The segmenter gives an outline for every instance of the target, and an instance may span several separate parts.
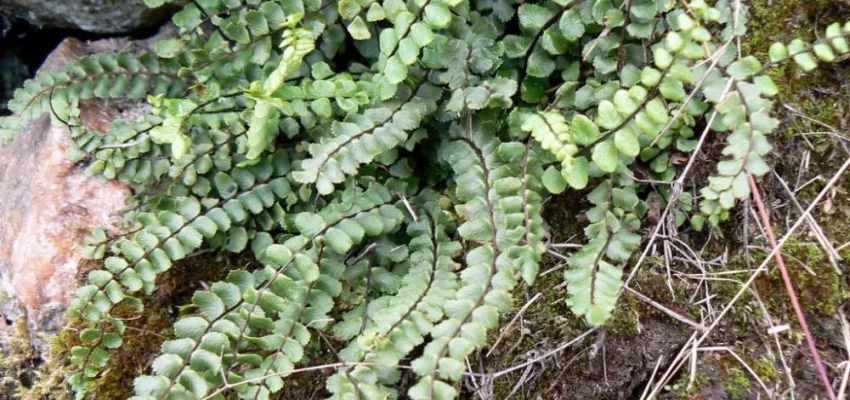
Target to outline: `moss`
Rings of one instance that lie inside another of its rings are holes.
[[[808,41],[816,40],[829,23],[842,22],[840,16],[847,15],[841,4],[830,0],[753,0],[750,7],[751,15],[748,28],[748,35],[742,43],[742,53],[755,55],[763,61],[768,61],[767,53],[770,46],[775,42],[787,43],[796,38]],[[840,92],[846,91],[841,84],[844,74],[834,72],[841,66],[831,65],[824,65],[809,73],[804,73],[792,62],[785,62],[768,70],[767,74],[777,83],[780,90],[777,100],[782,103],[789,105],[801,113],[815,120],[834,126],[843,113],[841,105],[847,97],[848,93],[834,93],[837,87]],[[790,138],[805,132],[823,131],[824,127],[816,122],[804,118],[794,117],[786,119],[792,122],[781,128],[779,132],[782,139]],[[779,108],[779,112],[790,116],[790,113]],[[799,154],[790,148],[788,154]],[[817,89],[830,88],[827,91]]]
[[[18,318],[10,329],[0,333],[0,399],[40,400],[44,399],[59,400],[70,399],[70,395],[63,385],[65,380],[73,371],[67,361],[69,357],[67,350],[56,337],[45,338],[50,345],[45,355],[39,354],[39,348],[32,344],[35,339],[27,328],[26,317],[22,315]]]
[[[237,257],[201,256],[188,259],[176,265],[162,277],[159,288],[154,294],[143,299],[146,309],[140,316],[130,305],[120,304],[114,311],[114,316],[125,319],[127,329],[123,337],[123,344],[119,351],[113,351],[107,367],[98,379],[92,381],[88,390],[89,398],[106,399],[127,398],[131,394],[135,377],[146,372],[153,359],[158,355],[161,344],[172,335],[172,325],[176,316],[176,305],[187,303],[192,295],[203,283],[222,279],[227,271],[250,262]],[[77,371],[77,367],[70,363],[70,349],[81,344],[78,333],[85,323],[72,317],[65,329],[57,335],[48,339],[50,344],[47,354],[33,354],[28,370],[33,374],[33,380],[18,379],[14,386],[18,392],[15,398],[30,400],[50,398],[60,400],[71,397],[65,382],[68,377]],[[10,365],[10,358],[4,356],[0,362],[0,376],[7,377],[12,375],[6,372]],[[3,385],[8,379],[3,378],[0,382],[0,393],[10,393]],[[11,350],[21,354],[20,348],[10,346]]]
[[[689,370],[680,372],[678,378],[664,387],[668,395],[661,398],[698,399],[713,399],[718,398],[733,399],[749,399],[756,398],[756,394],[757,386],[754,378],[740,363],[737,359],[723,352],[714,353],[704,352],[697,356],[697,367],[692,378]],[[759,377],[768,387],[781,378],[780,373],[772,361],[762,358],[757,360],[747,357],[744,353],[739,353],[752,368]],[[746,349],[739,349],[739,351],[746,351]]]
[[[752,384],[746,372],[739,368],[733,367],[726,371],[728,375],[724,383],[724,385],[730,398],[733,400],[741,399],[745,397]]]
[[[755,372],[763,381],[768,382],[774,381],[780,377],[780,371],[776,367],[775,363],[769,359],[763,358],[756,363],[754,367]]]
[[[25,317],[19,317],[10,329],[2,332],[0,338],[0,361],[0,393],[13,393],[21,389],[31,386],[34,379],[34,365],[37,361],[37,356],[31,344],[31,340]]]
[[[70,394],[64,386],[65,379],[74,372],[68,361],[70,355],[67,348],[61,344],[58,336],[45,338],[49,345],[46,354],[39,354],[39,348],[33,344],[34,338],[28,329],[26,317],[22,315],[15,322],[10,330],[0,332],[0,399],[41,400],[45,399],[58,400],[65,400],[71,398]]]
[[[538,278],[533,287],[525,287],[524,297],[521,290],[517,290],[515,296],[517,309],[526,302],[520,299],[529,299],[537,293],[543,294],[540,298],[527,308],[523,316],[523,326],[526,332],[521,334],[519,323],[515,324],[504,336],[492,355],[486,358],[488,371],[497,371],[527,361],[528,352],[541,343],[551,345],[562,343],[565,338],[575,337],[589,328],[586,322],[570,312],[564,301],[566,294],[564,289],[559,287],[563,282],[563,270],[558,270]],[[552,243],[579,242],[584,238],[575,210],[585,201],[583,193],[570,192],[566,194],[553,197],[546,205],[544,216],[550,227],[550,239]],[[547,392],[552,382],[560,376],[562,370],[555,368],[549,368],[534,382],[523,387],[527,398],[550,398]],[[516,376],[498,379],[493,382],[493,398],[506,398],[512,391],[516,381],[523,372],[521,369]],[[560,266],[563,261],[546,256],[540,266],[541,272]],[[503,330],[497,330],[489,334],[488,343],[493,344]],[[515,313],[508,313],[502,320],[503,328],[514,317]]]
[[[801,305],[812,318],[832,319],[846,299],[850,298],[850,287],[829,261],[817,243],[803,242],[793,236],[783,247],[782,252],[793,285]],[[750,278],[749,267],[755,268],[769,253],[751,248],[749,255],[740,250],[732,255],[723,269],[727,271],[743,271],[738,274],[723,275],[727,280],[711,282],[710,291],[722,305],[729,302],[741,289],[740,283]],[[753,288],[771,315],[775,316],[792,315],[789,297],[779,268],[771,261],[768,272],[762,274],[755,280]],[[743,334],[752,328],[753,316],[748,312],[732,312],[723,318],[729,329],[740,330],[739,334]],[[735,305],[738,310],[757,310],[756,299],[750,291],[745,291]],[[819,324],[814,323],[813,328],[816,334]],[[745,262],[750,257],[750,266]],[[796,323],[794,318],[790,318],[792,323]]]
[[[65,386],[65,382],[68,377],[76,372],[74,367],[70,362],[70,348],[65,345],[69,337],[76,336],[71,330],[65,330],[58,335],[47,338],[49,345],[46,356],[42,355],[43,363],[38,370],[36,379],[30,387],[22,388],[17,393],[19,400],[40,400],[44,399],[67,400],[73,397]]]
[[[768,50],[773,43],[778,42],[786,43],[798,38],[807,41],[812,41],[817,39],[815,28],[823,30],[827,23],[842,21],[830,20],[830,15],[843,15],[829,12],[837,7],[834,1],[825,0],[751,0],[749,9],[751,14],[748,23],[746,36],[741,44],[742,54],[753,55],[765,62],[768,60]],[[808,74],[801,75],[799,69],[792,63],[786,62],[770,70],[774,78],[797,78],[792,80],[787,79],[779,80],[780,95],[794,95],[801,89],[811,88],[819,79],[826,76],[821,69]]]
[[[791,278],[801,303],[808,316],[810,326],[815,337],[822,338],[832,335],[828,330],[834,328],[830,321],[834,321],[836,312],[850,295],[850,287],[835,270],[816,243],[803,242],[797,238],[793,238],[786,243],[783,252]],[[725,342],[736,343],[735,349],[754,370],[759,377],[770,386],[785,384],[784,375],[773,360],[764,357],[763,348],[765,339],[756,298],[747,290],[735,305],[735,310],[724,317],[718,339]],[[739,361],[727,358],[716,360],[711,357],[700,358],[697,371],[708,375],[712,383],[708,387],[721,385],[730,398],[748,398],[747,390],[751,388],[751,376],[741,371]],[[756,279],[753,288],[771,315],[787,321],[793,325],[797,324],[779,269],[772,263],[770,271]],[[715,295],[714,301],[722,305],[731,300],[741,288],[739,281],[743,281],[750,277],[745,260],[746,254],[741,250],[731,254],[722,270],[729,271],[744,271],[739,274],[723,275],[731,281],[711,282],[710,292]],[[794,376],[808,376],[809,361],[806,357],[806,362],[793,363]],[[785,348],[797,348],[802,340],[801,336],[793,335],[781,339]],[[757,266],[767,255],[764,251],[750,250],[751,266]],[[799,328],[794,326],[792,332],[799,332]],[[814,271],[816,275],[812,275],[808,270]]]
[[[118,318],[126,318],[127,329],[123,337],[123,344],[119,351],[114,351],[107,367],[99,379],[93,382],[90,389],[91,397],[99,399],[126,398],[132,393],[133,381],[136,377],[147,372],[154,358],[159,354],[162,342],[173,336],[172,326],[176,318],[178,306],[189,303],[194,292],[202,288],[204,283],[217,281],[224,278],[227,271],[250,261],[237,257],[226,257],[210,254],[187,259],[177,264],[161,278],[157,292],[145,299],[146,307],[141,317],[131,306],[122,303],[114,313]]]
[[[549,234],[552,243],[562,243],[574,238],[579,238],[573,242],[577,242],[583,239],[583,224],[581,219],[587,219],[584,215],[575,211],[589,208],[585,194],[579,191],[568,191],[561,195],[555,196],[546,203],[543,215],[550,228]]]
[[[844,260],[850,260],[850,246],[847,246],[838,252],[839,256]],[[846,237],[850,237],[850,236],[844,236]]]
[[[802,306],[808,312],[827,317],[833,317],[840,306],[850,295],[847,285],[825,256],[817,243],[802,243],[793,238],[785,244],[782,251],[790,278]],[[775,315],[782,315],[788,313],[790,306],[785,285],[778,267],[774,267],[766,274],[757,280],[756,285],[760,293],[765,294],[764,299],[769,311]],[[766,254],[758,252],[762,259]]]
[[[571,312],[564,301],[566,294],[563,288],[563,271],[559,270],[540,277],[533,287],[527,288],[524,296],[517,290],[515,306],[519,309],[529,299],[539,292],[542,296],[524,312],[523,319],[524,335],[519,334],[518,324],[505,334],[494,354],[483,359],[487,364],[483,366],[487,371],[499,371],[526,361],[586,331],[589,327],[585,321]],[[560,355],[560,364],[535,365],[531,375],[537,378],[532,382],[526,382],[514,397],[535,398],[574,398],[576,393],[561,392],[575,386],[570,381],[578,376],[587,378],[603,374],[597,358],[590,362],[581,360],[570,362],[576,356],[587,357],[582,351],[588,349],[590,343],[587,339],[585,343],[577,344]],[[649,320],[669,322],[672,326],[679,324],[661,311],[633,296],[625,295],[620,297],[612,318],[604,325],[604,336],[609,358],[616,353],[630,352],[633,340],[647,334],[647,324]],[[573,192],[552,198],[546,205],[544,216],[550,225],[551,242],[558,243],[569,241],[579,244],[583,239],[581,214],[577,215],[576,210],[585,208],[583,193]],[[682,307],[680,302],[674,300],[667,285],[666,275],[662,272],[663,260],[651,258],[632,283],[633,288],[687,316],[691,310]],[[493,398],[506,398],[526,370],[522,369],[511,375],[494,380],[492,390]],[[586,390],[603,399],[615,396],[618,389],[626,390],[631,380],[624,378],[611,386],[587,389],[591,386],[580,385]],[[560,265],[563,261],[546,256],[540,268],[541,272]],[[676,299],[687,298],[686,288],[676,281],[673,287]],[[608,364],[612,381],[621,366]],[[492,344],[502,332],[498,330],[487,337]],[[512,313],[502,319],[503,328],[516,315]],[[624,359],[631,367],[641,365],[640,361]],[[651,340],[644,337],[639,340]]]
[[[617,336],[627,338],[637,336],[640,332],[642,319],[656,318],[673,321],[666,313],[632,295],[624,294],[618,300],[618,304],[611,319],[605,326],[606,332]],[[698,319],[691,311],[696,312],[695,308],[691,310],[683,307],[684,303],[676,299],[687,298],[688,294],[685,287],[677,279],[669,282],[673,290],[671,295],[666,274],[660,271],[653,271],[651,262],[644,270],[636,276],[630,287],[643,294],[651,294],[650,297],[681,315],[688,316]]]
[[[639,333],[640,327],[640,319],[642,315],[642,311],[645,311],[643,303],[631,296],[622,296],[618,301],[617,307],[611,319],[606,325],[606,330],[611,333],[616,335],[620,335],[628,337],[634,337]]]
[[[114,399],[127,398],[131,394],[135,377],[145,372],[158,353],[162,342],[172,335],[171,326],[173,322],[170,316],[170,307],[160,307],[151,309],[147,309],[141,318],[129,321],[127,330],[124,335],[124,343],[119,351],[113,352],[107,368],[99,379],[93,382],[90,392],[92,398]],[[116,311],[116,315],[131,318],[136,314],[128,306]]]
[[[528,351],[540,343],[557,344],[562,343],[564,339],[577,336],[588,328],[584,320],[571,313],[564,302],[565,294],[564,289],[554,289],[563,282],[563,275],[558,271],[539,278],[533,288],[527,288],[528,294],[524,297],[529,298],[536,293],[542,293],[541,297],[527,309],[523,316],[523,326],[516,324],[504,336],[492,355],[486,358],[488,371],[499,371],[527,360]],[[546,393],[552,382],[559,376],[560,370],[554,369],[547,369],[533,384],[525,385],[527,398],[549,398]],[[522,371],[521,369],[515,377],[496,379],[493,383],[493,398],[506,398],[511,392]],[[495,330],[488,338],[488,343],[493,344],[503,330]],[[541,266],[542,271],[558,264],[547,259]],[[502,326],[505,327],[515,314],[511,313],[504,317]],[[515,305],[520,308],[523,303]],[[525,328],[524,333],[519,330]]]
[[[770,45],[777,41],[787,42],[795,38],[806,40],[812,40],[816,38],[814,32],[811,28],[811,22],[835,3],[830,0],[754,0],[750,3],[750,19],[748,25],[746,40],[742,44],[742,53],[749,54],[765,59]]]

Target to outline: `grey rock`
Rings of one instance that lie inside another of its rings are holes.
[[[49,28],[77,29],[89,32],[103,34],[112,34],[125,33],[155,25],[168,17],[169,10],[165,7],[150,9],[145,5],[143,0],[0,0],[0,14],[12,19],[23,19],[37,27]]]

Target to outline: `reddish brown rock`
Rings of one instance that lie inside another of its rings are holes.
[[[118,183],[84,175],[84,168],[67,159],[66,152],[71,145],[67,127],[52,126],[48,115],[44,115],[30,124],[7,146],[0,148],[0,251],[0,287],[4,293],[0,293],[0,311],[7,321],[15,319],[18,313],[25,311],[33,328],[40,331],[55,332],[62,327],[67,306],[74,295],[78,268],[82,261],[83,241],[92,227],[103,226],[115,231],[120,219],[119,213],[131,193],[128,188]],[[127,45],[126,41],[102,41],[89,44],[68,38],[49,56],[42,68],[51,69],[64,65],[92,52],[120,48]],[[90,128],[103,130],[115,116],[109,108],[94,103],[81,107],[82,119]]]

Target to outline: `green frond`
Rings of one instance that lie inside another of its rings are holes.
[[[425,0],[421,5],[417,4],[414,9],[409,9],[402,1],[390,1],[385,3],[382,8],[386,18],[393,26],[382,29],[378,35],[380,54],[376,65],[379,77],[383,78],[391,85],[398,85],[408,77],[410,68],[419,60],[422,49],[432,43],[438,31],[448,27],[453,18],[451,9],[462,2],[458,0]],[[350,34],[356,39],[367,39],[371,37],[371,33],[364,22],[354,23],[350,24],[348,28]],[[395,89],[391,89],[385,97],[391,97]],[[340,3],[341,9],[344,3]]]
[[[613,315],[653,197],[670,209],[671,223],[700,229],[706,221],[717,226],[749,192],[749,180],[769,173],[770,134],[779,123],[771,114],[778,88],[765,69],[790,60],[806,72],[850,53],[850,25],[829,24],[821,40],[772,45],[766,61],[740,54],[735,44],[745,32],[746,4],[735,10],[727,1],[678,3],[649,0],[544,0],[526,4],[515,0],[338,0],[145,0],[153,8],[172,2],[180,8],[171,19],[180,32],[155,44],[151,53],[98,54],[59,70],[43,72],[25,84],[10,103],[11,116],[0,118],[0,140],[7,143],[28,123],[48,112],[53,123],[68,128],[73,144],[68,155],[90,174],[129,185],[134,192],[118,235],[96,227],[85,241],[84,256],[99,263],[81,283],[71,309],[84,323],[70,357],[79,369],[68,381],[80,399],[110,365],[112,353],[122,351],[127,306],[140,314],[161,273],[199,252],[240,253],[253,261],[192,296],[154,362],[134,383],[134,399],[276,398],[287,384],[288,376],[326,349],[339,360],[326,388],[334,400],[369,400],[402,398],[437,400],[457,398],[468,355],[481,348],[513,305],[512,294],[521,280],[532,289],[550,239],[542,212],[548,196],[570,191],[587,195],[571,215],[583,212],[584,245],[569,256],[564,275],[568,309],[594,326],[601,326]],[[707,134],[727,139],[716,171],[698,197],[682,184],[681,155],[701,151]],[[103,133],[83,123],[81,99],[130,99],[142,116],[118,119]],[[400,393],[402,369],[411,369],[417,380],[406,393]],[[328,348],[328,335],[345,344],[340,351]]]
[[[701,216],[695,220],[697,226],[701,226],[704,217],[713,225],[727,218],[736,201],[750,196],[749,176],[761,177],[771,170],[764,157],[773,149],[767,137],[780,123],[770,115],[773,105],[770,99],[778,93],[777,85],[764,73],[765,67],[755,57],[745,57],[731,63],[720,72],[715,72],[708,76],[703,92],[707,100],[715,104],[714,108],[718,114],[713,129],[729,132],[723,154],[729,158],[717,163],[717,175],[709,177],[709,184],[700,191],[703,199],[700,203],[700,210],[705,217]],[[850,33],[850,25],[834,23],[827,27],[824,39],[809,45],[798,38],[786,45],[776,42],[769,50],[770,64],[792,60],[802,69],[807,72],[816,68],[818,62],[834,62],[837,55],[847,54],[850,50],[847,44],[847,37]]]
[[[11,141],[18,132],[28,123],[36,118],[57,108],[57,102],[67,106],[82,100],[97,98],[106,99],[111,98],[144,99],[148,94],[178,96],[187,88],[187,82],[175,74],[179,66],[170,60],[161,59],[150,53],[136,55],[126,52],[116,54],[107,53],[83,57],[80,61],[57,70],[39,72],[37,76],[15,92],[13,99],[9,101],[8,106],[13,115],[0,118],[0,139],[3,143]]]
[[[221,197],[217,202],[205,205],[193,197],[178,197],[170,201],[157,203],[158,208],[137,214],[135,218],[141,226],[131,235],[120,237],[112,243],[109,250],[110,256],[104,259],[104,269],[90,272],[84,285],[79,288],[70,308],[94,328],[104,333],[110,327],[122,334],[124,324],[111,314],[117,305],[125,302],[135,305],[138,313],[142,311],[142,302],[133,295],[139,292],[150,294],[155,287],[157,276],[169,269],[173,263],[185,258],[210,241],[221,243],[221,247],[233,252],[240,252],[246,248],[249,239],[244,226],[252,217],[276,208],[278,213],[283,214],[283,209],[278,205],[292,195],[288,181],[284,177],[275,176],[276,169],[266,164],[247,169],[236,170],[232,176],[219,172],[215,178],[216,189]],[[94,351],[104,345],[103,337],[88,343],[95,349],[82,351]],[[83,357],[80,362],[84,367],[91,368],[88,357]]]
[[[366,394],[372,398],[381,393],[394,396],[396,379],[389,371],[400,363],[415,347],[423,342],[435,323],[445,318],[442,305],[453,298],[457,287],[454,258],[460,253],[461,247],[459,243],[451,240],[447,233],[453,226],[447,213],[439,208],[438,199],[431,193],[425,193],[412,202],[423,209],[418,221],[408,225],[407,232],[411,237],[410,246],[409,268],[402,281],[402,286],[395,295],[379,297],[367,303],[365,312],[355,308],[356,315],[335,325],[333,331],[338,338],[348,340],[350,344],[339,354],[347,361],[380,365],[380,367],[364,365],[342,370],[329,380],[328,387],[335,399],[357,398],[357,393]]]
[[[512,304],[511,291],[517,282],[515,275],[522,267],[525,280],[533,282],[537,268],[527,268],[526,264],[540,257],[543,251],[540,241],[539,215],[540,197],[515,176],[516,172],[505,162],[511,159],[509,145],[483,133],[494,127],[493,121],[480,120],[470,125],[471,131],[456,131],[462,138],[445,143],[441,153],[456,174],[456,195],[459,203],[455,210],[464,222],[458,228],[459,236],[475,247],[468,250],[455,299],[444,303],[445,319],[434,327],[431,333],[432,340],[425,347],[421,356],[412,362],[413,371],[423,378],[407,392],[411,398],[417,399],[457,395],[455,390],[448,382],[458,381],[465,367],[463,361],[470,352],[485,345],[487,331],[498,326],[499,314],[508,311]]]
[[[568,263],[569,267],[564,274],[567,285],[567,303],[573,312],[580,316],[584,316],[589,324],[599,326],[609,319],[616,305],[618,294],[623,283],[621,264],[627,262],[640,243],[641,237],[636,232],[640,226],[640,219],[637,212],[641,207],[632,182],[617,189],[611,180],[605,180],[588,195],[588,200],[595,206],[586,212],[590,224],[584,229],[589,242],[569,258]]]
[[[396,230],[404,218],[402,211],[392,204],[393,198],[387,189],[377,186],[356,194],[352,204],[334,203],[318,213],[301,213],[295,217],[296,228],[302,234],[255,251],[265,267],[253,273],[234,271],[227,281],[214,284],[209,291],[197,292],[192,302],[200,313],[180,319],[175,325],[176,340],[163,344],[163,353],[154,363],[154,375],[137,378],[136,398],[183,396],[202,398],[214,388],[224,386],[223,377],[235,392],[244,397],[265,397],[280,390],[283,385],[282,374],[292,370],[302,357],[305,345],[310,341],[309,329],[321,329],[329,320],[326,314],[332,310],[334,297],[339,295],[346,254],[367,236],[379,236]]]
[[[325,141],[309,144],[310,158],[302,162],[300,171],[296,171],[293,175],[299,183],[314,183],[320,194],[328,194],[333,192],[335,184],[342,182],[348,176],[355,175],[362,164],[370,163],[381,154],[405,143],[410,132],[418,128],[423,118],[435,110],[434,102],[441,92],[428,85],[423,85],[408,99],[393,107],[372,108],[346,122],[334,122],[331,127],[331,134]]]

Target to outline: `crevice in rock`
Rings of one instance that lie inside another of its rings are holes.
[[[22,19],[12,19],[0,15],[0,115],[9,115],[7,103],[13,97],[14,91],[28,79],[32,78],[49,54],[65,39],[71,37],[84,41],[90,41],[114,38],[124,38],[132,40],[144,39],[157,35],[163,24],[159,23],[126,33],[118,34],[99,34],[77,29],[49,28],[37,27]]]

